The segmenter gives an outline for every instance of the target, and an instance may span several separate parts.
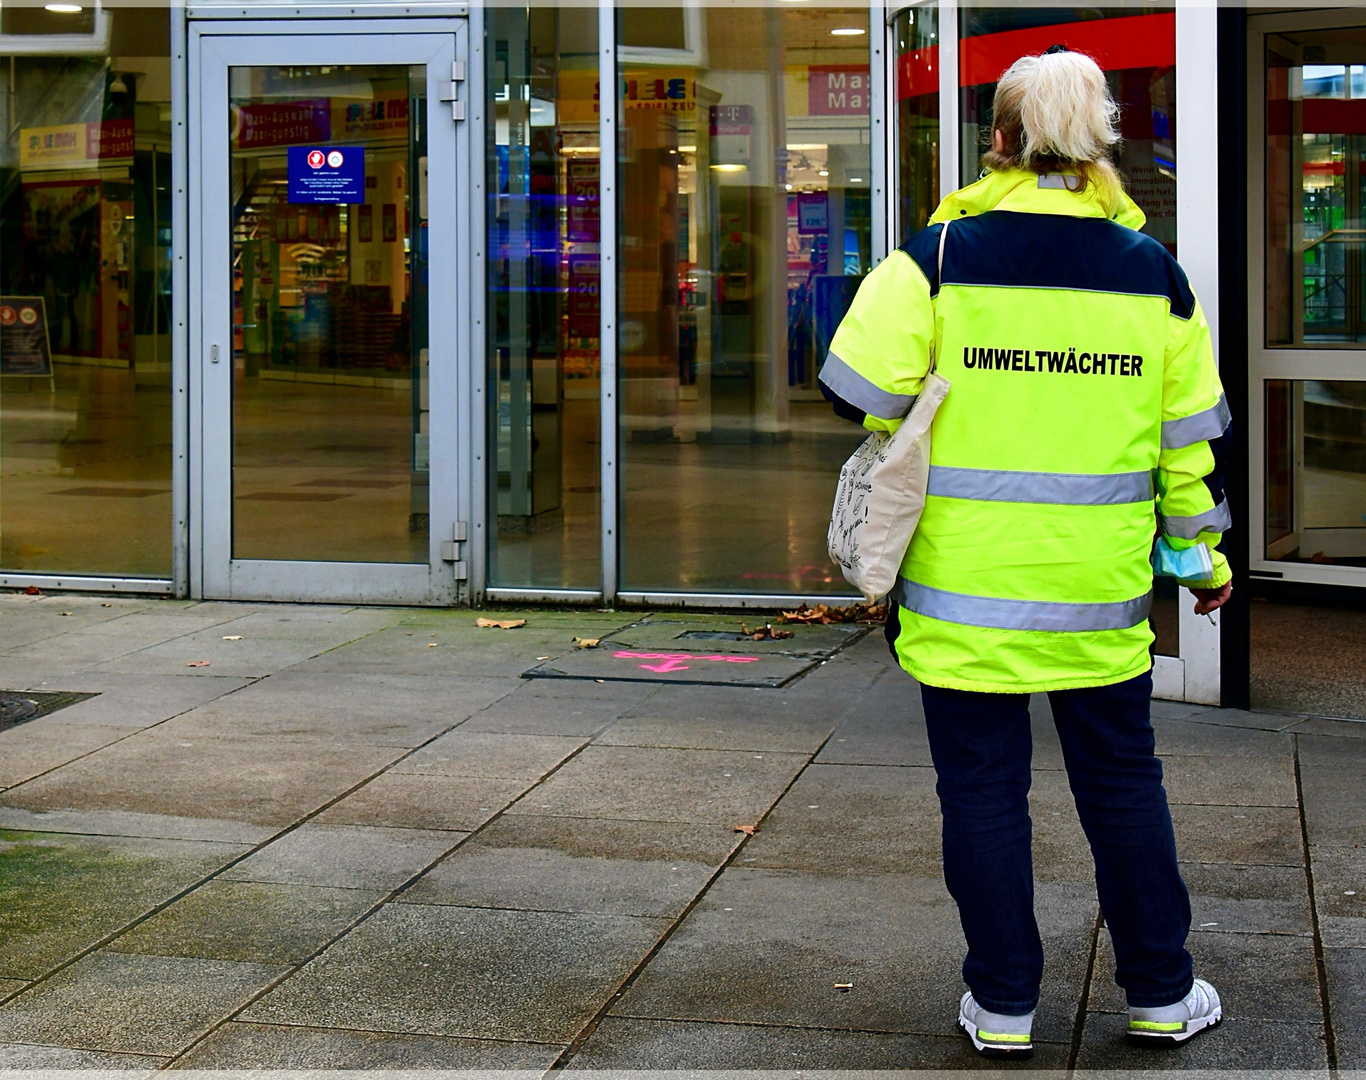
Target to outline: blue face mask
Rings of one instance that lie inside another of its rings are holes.
[[[1214,571],[1208,547],[1203,543],[1184,549],[1175,549],[1171,547],[1165,537],[1160,537],[1154,547],[1151,560],[1155,575],[1172,577],[1182,581],[1200,581],[1209,579]]]

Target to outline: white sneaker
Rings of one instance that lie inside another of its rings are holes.
[[[1033,1053],[1031,1034],[1034,1011],[1024,1015],[1008,1015],[991,1012],[979,1006],[970,991],[963,995],[960,1004],[959,1026],[968,1034],[976,1050],[984,1056],[1030,1057]]]
[[[1218,1025],[1223,1017],[1219,994],[1209,982],[1197,978],[1185,998],[1172,1005],[1154,1008],[1129,1007],[1128,1036],[1130,1040],[1153,1044],[1164,1042],[1171,1044],[1184,1042],[1203,1029]]]

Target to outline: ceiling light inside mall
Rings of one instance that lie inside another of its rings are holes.
[[[859,177],[850,177],[850,183],[862,183],[864,178]]]
[[[818,171],[818,176],[825,177],[829,177],[829,171],[824,169]]]
[[[747,166],[743,164],[733,163],[724,163],[720,164],[714,164],[709,167],[713,170],[720,172],[742,172],[747,170]]]
[[[865,29],[853,27],[844,27],[842,28],[836,28],[831,30],[831,34],[835,36],[861,36],[866,33]]]
[[[80,13],[84,10],[81,5],[65,3],[51,3],[45,5],[45,10],[51,13],[64,14],[73,14]]]

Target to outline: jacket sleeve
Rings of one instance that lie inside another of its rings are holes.
[[[1199,303],[1193,298],[1187,318],[1174,310],[1170,316],[1163,379],[1160,450],[1157,481],[1159,533],[1173,550],[1197,549],[1204,576],[1178,579],[1184,586],[1195,588],[1220,588],[1232,578],[1226,557],[1216,549],[1222,534],[1231,524],[1231,514],[1223,489],[1224,462],[1231,417],[1217,371],[1209,329]]]
[[[868,274],[835,333],[818,378],[823,393],[835,408],[836,413],[873,431],[894,431],[910,411],[930,365],[930,353],[935,333],[934,313],[929,281],[917,260],[899,248]],[[936,253],[938,226],[921,234],[933,232]]]

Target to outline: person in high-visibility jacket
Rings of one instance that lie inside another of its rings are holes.
[[[981,180],[944,198],[928,225],[867,275],[832,341],[819,381],[838,413],[872,430],[894,430],[910,410],[931,364],[952,385],[933,423],[927,503],[889,599],[888,638],[902,667],[919,681],[943,814],[944,872],[968,941],[959,1022],[981,1053],[1028,1054],[1044,958],[1034,915],[1028,803],[1031,745],[1028,694],[1048,691],[1081,821],[1095,857],[1098,894],[1116,955],[1116,980],[1128,995],[1130,1037],[1173,1044],[1219,1022],[1223,1010],[1212,985],[1194,977],[1185,942],[1191,920],[1150,720],[1152,632],[1147,624],[1155,567],[1193,590],[1200,614],[1213,611],[1229,597],[1230,570],[1218,544],[1231,519],[1217,463],[1230,423],[1205,318],[1182,269],[1162,244],[1138,231],[1145,222],[1111,161],[1118,111],[1092,59],[1057,45],[1042,56],[1021,58],[1001,77],[995,97],[992,141]]]

